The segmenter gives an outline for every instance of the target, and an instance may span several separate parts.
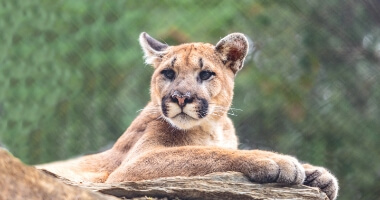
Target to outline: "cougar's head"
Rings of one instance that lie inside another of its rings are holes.
[[[180,129],[190,129],[203,123],[213,121],[225,116],[231,104],[233,95],[234,79],[237,72],[242,68],[244,60],[248,50],[248,43],[246,37],[240,33],[233,33],[220,40],[215,46],[210,44],[202,43],[189,43],[176,46],[172,46],[162,43],[151,37],[146,33],[141,33],[139,40],[143,50],[146,63],[152,65],[155,70],[151,80],[151,100],[154,105],[158,107],[164,119],[173,126]]]

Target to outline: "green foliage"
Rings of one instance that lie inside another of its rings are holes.
[[[341,199],[375,199],[379,197],[380,145],[380,106],[380,82],[378,78],[380,74],[380,4],[376,1],[297,1],[249,1],[210,0],[206,1],[104,1],[100,0],[86,1],[71,0],[61,1],[32,0],[28,1],[0,1],[0,143],[6,146],[14,155],[31,164],[63,159],[109,147],[124,131],[149,99],[149,82],[152,69],[143,64],[142,55],[137,39],[140,32],[146,31],[153,36],[170,44],[195,41],[215,43],[222,37],[232,32],[243,32],[254,41],[255,48],[247,60],[245,67],[237,76],[234,103],[230,112],[234,121],[244,149],[260,148],[294,155],[306,162],[327,167],[338,177],[342,189],[340,193]]]

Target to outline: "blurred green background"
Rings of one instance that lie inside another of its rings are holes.
[[[149,83],[153,68],[145,66],[137,39],[140,32],[145,31],[154,37],[173,45],[191,41],[215,43],[230,32],[243,32],[256,44],[236,80],[234,103],[230,112],[241,142],[240,148],[271,150],[293,155],[306,162],[327,167],[339,178],[341,188],[339,199],[380,199],[380,6],[380,0],[336,0],[324,1],[312,0],[274,1],[269,0],[255,1],[210,0],[196,1],[154,1],[132,0],[127,1],[85,0],[50,1],[46,0],[0,0],[0,144],[26,163],[33,164],[63,159],[99,151],[110,147],[149,100]]]

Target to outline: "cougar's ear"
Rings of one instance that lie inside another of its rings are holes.
[[[148,64],[153,65],[155,68],[154,64],[160,61],[161,61],[162,56],[166,53],[165,51],[168,47],[168,45],[160,42],[148,35],[147,33],[143,32],[142,32],[139,37],[139,42],[143,50],[144,54],[145,63]]]
[[[248,41],[244,34],[238,33],[233,33],[228,35],[222,39],[216,44],[215,49],[220,55],[221,58],[223,62],[226,66],[231,68],[232,71],[236,74],[243,66],[244,60],[247,54],[248,50]]]

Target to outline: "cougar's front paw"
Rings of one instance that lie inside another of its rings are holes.
[[[305,169],[306,178],[303,184],[308,186],[321,188],[320,189],[329,197],[330,200],[334,200],[336,199],[339,187],[338,186],[338,182],[336,178],[328,171],[325,168],[313,166],[308,164],[304,164],[303,166]]]
[[[254,182],[265,183],[275,183],[298,184],[302,184],[305,178],[305,172],[303,167],[298,161],[298,160],[292,157],[278,154],[273,154],[275,155],[265,158],[255,159],[253,166],[250,166],[249,176]]]

